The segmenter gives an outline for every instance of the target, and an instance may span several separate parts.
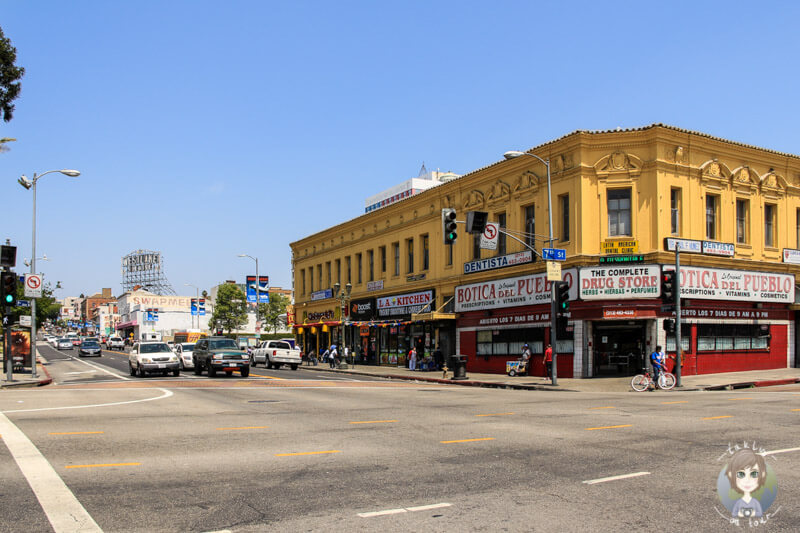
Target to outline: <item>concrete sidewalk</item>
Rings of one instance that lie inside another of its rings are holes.
[[[358,366],[345,369],[332,369],[325,363],[317,366],[301,366],[307,370],[355,375],[363,375],[457,385],[528,390],[552,390],[582,392],[634,392],[630,385],[631,377],[592,378],[588,379],[558,378],[558,386],[554,386],[541,377],[518,376],[513,378],[503,374],[467,373],[467,380],[452,380],[452,372],[448,372],[448,378],[443,378],[443,371],[412,371],[406,368],[373,366]],[[800,383],[800,368],[786,368],[781,369],[685,376],[682,377],[682,388],[674,388],[681,391],[700,390],[718,390]]]
[[[7,381],[7,372],[5,368],[2,369],[2,374],[0,377],[0,389],[10,388],[33,387],[43,386],[52,383],[52,379],[47,370],[42,364],[43,360],[37,356],[37,375],[36,380],[32,378],[30,367],[25,367],[22,372],[14,371],[12,374],[12,381]]]

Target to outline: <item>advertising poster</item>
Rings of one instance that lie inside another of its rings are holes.
[[[30,331],[11,331],[11,354],[14,366],[31,366],[31,352]]]
[[[259,295],[260,299],[259,303],[269,303],[269,276],[259,276]],[[256,276],[246,276],[246,286],[247,290],[246,295],[248,303],[256,303]]]

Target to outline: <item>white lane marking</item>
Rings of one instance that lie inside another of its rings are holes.
[[[56,533],[81,532],[103,532],[97,524],[55,471],[52,466],[25,434],[0,412],[0,433],[10,452],[34,493],[53,528]]]
[[[0,411],[0,413],[10,413],[33,412],[59,410],[76,409],[113,406],[145,402],[168,398],[174,394],[173,392],[168,390],[159,388],[159,391],[164,392],[161,396],[137,400],[118,402],[100,404],[86,405],[55,407],[30,409],[12,410]]]
[[[75,358],[74,356],[68,356],[73,360],[87,365],[91,367],[123,380],[130,380],[130,378],[114,373],[106,369],[92,363],[90,363],[84,360],[79,358]]]
[[[650,475],[650,472],[638,472],[634,473],[609,477],[583,481],[584,484],[591,485],[605,482],[642,476],[646,475]]]
[[[438,503],[429,505],[394,509],[362,513],[358,513],[357,516],[364,518],[369,518],[379,516],[398,514],[409,512],[416,512],[453,506],[449,503]]]
[[[783,449],[771,451],[764,452],[762,455],[772,455],[782,453],[797,451],[800,451],[800,447],[796,447],[796,448]]]
[[[94,371],[85,371],[81,372],[69,372],[64,375],[74,375],[85,374],[89,373],[93,374],[96,372]]]

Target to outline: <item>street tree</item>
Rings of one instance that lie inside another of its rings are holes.
[[[21,85],[19,81],[25,72],[24,68],[16,66],[16,49],[0,28],[0,114],[5,122],[9,122],[13,117],[15,106],[13,102],[20,94]]]
[[[54,289],[50,283],[45,282],[42,287],[42,297],[37,298],[36,307],[36,320],[37,324],[44,324],[48,319],[55,321],[60,317],[61,306],[53,296]],[[18,323],[20,315],[30,315],[30,307],[22,307],[18,306],[11,308],[10,316],[10,324]],[[22,283],[17,283],[17,302],[30,299],[24,296],[24,287]]]
[[[270,303],[265,303],[259,304],[259,314],[262,318],[264,322],[272,328],[273,332],[276,332],[281,322],[280,316],[286,312],[286,308],[289,302],[288,298],[280,294],[274,293],[269,294]]]
[[[246,299],[245,295],[239,287],[233,284],[223,284],[218,289],[213,311],[212,315],[209,321],[209,327],[213,330],[221,328],[229,333],[247,324]]]

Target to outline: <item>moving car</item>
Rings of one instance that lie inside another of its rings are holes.
[[[181,370],[194,368],[193,353],[195,347],[195,343],[176,343],[173,350],[179,359]]]
[[[170,371],[176,378],[180,373],[180,364],[178,358],[165,342],[155,341],[151,342],[141,342],[134,345],[129,354],[129,371],[131,376],[145,377],[147,373],[159,372],[165,375]]]
[[[73,346],[80,346],[82,342],[81,338],[77,336],[72,336],[70,337],[69,338]]]
[[[257,363],[262,363],[268,368],[274,368],[278,369],[283,365],[288,365],[295,371],[302,363],[302,357],[299,349],[293,349],[288,342],[280,340],[265,340],[252,353],[250,357],[251,361],[251,365],[255,367]]]
[[[99,357],[102,356],[100,344],[97,340],[87,339],[82,342],[79,348],[79,357],[86,355],[95,355]]]
[[[229,377],[236,370],[240,371],[242,377],[249,377],[250,361],[247,353],[239,349],[235,341],[225,337],[211,337],[197,340],[193,353],[194,375],[201,375],[205,368],[208,372],[209,377],[215,377],[217,370],[224,371]]]
[[[71,339],[67,338],[60,338],[57,342],[56,347],[57,349],[62,350],[72,350],[73,348],[73,343]]]
[[[113,336],[108,338],[106,342],[106,349],[110,349],[123,350],[125,345],[124,341],[121,337]]]

